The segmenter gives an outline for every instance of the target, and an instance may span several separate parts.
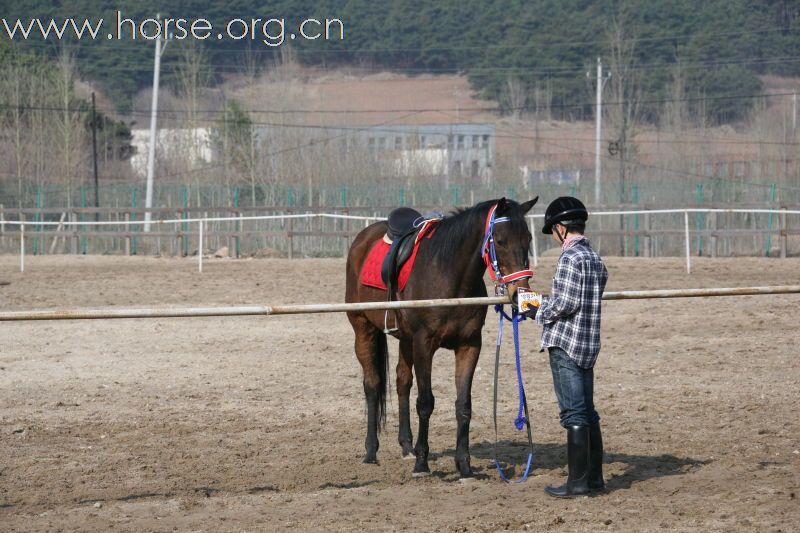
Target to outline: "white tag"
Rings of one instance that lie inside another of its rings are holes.
[[[517,301],[520,312],[524,312],[531,308],[539,308],[543,300],[541,294],[521,288],[519,288],[517,292]]]

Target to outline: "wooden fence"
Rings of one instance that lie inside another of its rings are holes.
[[[142,223],[146,209],[141,208],[0,208],[0,251],[20,253],[21,221],[24,225],[24,253],[38,255],[59,253],[80,254],[103,253],[186,256],[201,250],[216,250],[226,245],[232,257],[257,254],[287,257],[304,256],[342,256],[357,233],[372,221],[385,217],[391,209],[347,207],[338,209],[298,207],[248,208],[153,208],[150,232],[145,232]],[[735,255],[773,255],[784,257],[800,253],[800,206],[765,204],[687,206],[676,210],[666,210],[644,205],[626,205],[606,206],[593,210],[589,233],[602,252],[611,255],[634,255],[648,257],[691,254],[715,257]],[[535,229],[541,222],[541,214],[530,217],[537,250],[542,251],[552,245],[548,237]],[[199,243],[200,219],[204,220],[203,242]],[[434,207],[416,207],[423,213],[435,212]]]

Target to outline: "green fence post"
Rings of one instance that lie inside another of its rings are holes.
[[[461,189],[459,185],[451,185],[451,201],[453,206],[458,206],[461,202]]]
[[[771,208],[775,208],[774,204],[777,198],[777,189],[776,184],[772,184],[770,190],[770,196]],[[772,237],[771,233],[767,233],[767,238],[765,244],[765,257],[768,257],[771,249],[771,245]],[[769,213],[768,218],[768,231],[772,232],[771,231],[773,226],[773,213]]]

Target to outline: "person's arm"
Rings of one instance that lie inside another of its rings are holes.
[[[582,273],[582,261],[574,262],[567,258],[562,257],[558,263],[553,285],[553,293],[549,298],[545,298],[536,315],[536,322],[542,325],[549,324],[560,318],[569,316],[577,312],[581,305]]]

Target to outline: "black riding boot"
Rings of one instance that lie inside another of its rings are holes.
[[[589,428],[581,426],[570,426],[567,430],[568,462],[568,478],[566,484],[559,487],[546,487],[545,492],[554,497],[569,497],[589,494],[588,477],[589,437]]]
[[[602,470],[603,458],[603,446],[601,430],[599,422],[590,425],[589,430],[588,474],[588,485],[590,490],[594,491],[601,490],[605,487]]]

